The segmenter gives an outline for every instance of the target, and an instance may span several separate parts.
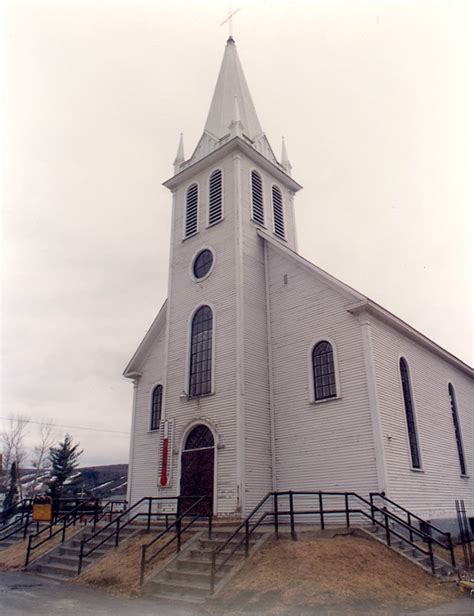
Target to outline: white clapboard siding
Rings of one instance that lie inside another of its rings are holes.
[[[457,368],[372,316],[370,324],[388,479],[388,491],[391,498],[417,513],[430,519],[455,517],[454,499],[465,498],[467,510],[474,514],[474,409],[473,383],[469,377]],[[411,470],[405,413],[399,373],[399,359],[402,355],[408,363],[422,460],[422,472]],[[456,394],[459,419],[461,427],[467,469],[472,477],[461,477],[448,391],[448,382],[453,384]]]

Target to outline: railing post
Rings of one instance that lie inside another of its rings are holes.
[[[146,547],[145,545],[142,545],[141,549],[141,553],[140,574],[140,583],[139,581],[140,586],[142,586],[144,582],[145,559]]]
[[[346,523],[346,527],[350,527],[349,505],[348,497],[348,494],[346,491],[345,496],[345,507]]]
[[[120,518],[117,518],[116,526],[115,541],[115,547],[118,547],[119,541],[120,522]]]
[[[428,536],[428,540],[429,554],[431,570],[433,575],[435,574],[435,568],[434,557],[433,553],[432,540],[431,536]]]
[[[371,514],[372,525],[374,526],[375,524],[375,513],[373,499],[373,495],[372,491],[369,495],[370,502]]]
[[[30,510],[27,511],[26,520],[26,525],[25,523],[24,528],[23,539],[25,539],[26,538],[27,530],[29,524],[29,520]]]
[[[387,545],[390,546],[391,544],[390,535],[390,531],[388,519],[388,516],[385,510],[384,515],[385,521],[386,537]]]
[[[210,588],[210,592],[211,596],[214,592],[215,588],[215,579],[216,559],[216,555],[215,551],[212,552],[211,565],[211,575]]]
[[[274,531],[276,535],[277,539],[278,538],[279,528],[279,521],[278,500],[278,494],[276,491],[273,495],[274,501]]]
[[[148,514],[147,531],[150,532],[151,522],[151,516],[152,502],[151,497],[149,497],[148,502]]]
[[[28,540],[28,544],[27,549],[25,563],[25,567],[28,565],[30,556],[31,546],[33,535],[30,535]]]
[[[407,520],[409,527],[409,537],[411,542],[413,543],[413,534],[411,520],[411,516],[410,512],[407,512]]]
[[[455,560],[454,551],[451,534],[450,532],[447,533],[448,537],[448,544],[451,557],[451,562],[453,567],[457,566],[456,565]]]
[[[179,518],[176,523],[177,541],[177,552],[179,553],[181,549],[181,521]]]
[[[79,555],[78,570],[78,575],[80,575],[82,568],[83,555],[84,547],[84,540],[81,540],[80,547]]]
[[[212,512],[210,512],[208,518],[208,538],[211,539],[212,531]]]
[[[245,557],[247,558],[249,554],[249,520],[247,519],[245,523]]]
[[[290,489],[289,494],[290,513],[290,517],[291,535],[293,540],[296,540],[295,526],[294,515],[293,493]]]
[[[62,538],[61,543],[64,543],[66,535],[66,527],[67,517],[65,516],[63,520]]]
[[[320,520],[321,530],[324,530],[325,526],[324,517],[323,498],[322,493],[323,492],[319,491],[319,504],[320,516]]]

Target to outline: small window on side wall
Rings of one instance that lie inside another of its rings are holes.
[[[410,453],[411,463],[413,469],[421,470],[421,459],[419,447],[417,428],[413,400],[411,387],[409,369],[407,361],[402,357],[399,362],[400,375],[402,387],[407,427]]]
[[[314,347],[312,353],[312,363],[314,394],[314,398],[316,402],[337,397],[336,374],[335,370],[334,353],[332,346],[328,341],[320,341]]]
[[[162,394],[163,390],[162,385],[158,385],[153,389],[152,396],[151,405],[151,409],[150,430],[158,430],[160,426],[162,405]]]

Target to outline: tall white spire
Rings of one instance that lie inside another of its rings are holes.
[[[262,130],[255,110],[238,55],[234,39],[230,36],[227,41],[223,59],[204,130],[215,138],[220,139],[229,133],[229,127],[236,119],[235,115],[236,105],[239,113],[239,120],[242,125],[243,133],[252,140],[262,135]]]
[[[185,160],[184,155],[184,150],[183,133],[180,133],[180,139],[176,157],[173,164],[174,164],[175,173],[179,171],[179,167],[184,161]]]

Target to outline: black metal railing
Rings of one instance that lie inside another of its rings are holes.
[[[24,499],[2,513],[4,523],[0,528],[0,542],[22,532],[25,539],[28,527],[32,524],[31,516],[32,504],[32,499]]]
[[[213,551],[211,562],[211,576],[210,593],[214,593],[217,576],[237,550],[245,544],[245,558],[249,553],[250,539],[255,531],[266,522],[273,525],[274,532],[278,536],[280,524],[285,521],[289,524],[292,538],[296,540],[296,519],[305,516],[310,516],[324,529],[329,518],[336,519],[348,528],[357,520],[368,520],[372,525],[383,528],[387,545],[391,546],[393,537],[409,545],[428,559],[432,573],[435,573],[435,563],[433,549],[433,542],[449,550],[446,545],[419,529],[385,508],[383,509],[354,492],[290,491],[285,492],[269,492],[258,504],[230,537]],[[416,543],[415,538],[427,543],[427,550]],[[454,555],[451,549],[452,558],[454,563]],[[342,501],[342,506],[336,506]],[[218,562],[219,555],[223,557]],[[296,505],[295,500],[299,501]]]
[[[203,518],[207,518],[208,524],[208,537],[211,538],[212,528],[212,497],[209,496],[191,497],[197,499],[169,525],[147,544],[142,545],[141,551],[140,572],[140,586],[144,584],[145,572],[146,567],[153,561],[170,545],[176,541],[176,552],[179,553],[181,549],[182,534],[191,528],[195,522]],[[147,557],[147,553],[160,539],[164,538],[168,534],[172,534],[168,541],[160,546],[156,551]],[[205,514],[198,511],[201,505],[209,501],[209,513]],[[192,518],[183,526],[183,524],[186,518]],[[180,497],[188,499],[188,497]]]
[[[32,553],[41,546],[55,537],[61,534],[61,544],[65,541],[67,528],[77,523],[85,515],[92,515],[96,516],[100,508],[98,498],[91,498],[87,499],[75,499],[77,504],[62,515],[55,515],[52,522],[36,533],[29,536],[25,562],[25,568],[29,563]]]
[[[453,567],[455,567],[454,545],[453,545],[451,533],[443,530],[430,522],[425,520],[389,498],[383,492],[379,493],[369,493],[370,502],[373,503],[375,498],[379,499],[397,511],[401,511],[406,517],[406,521],[409,527],[409,531],[410,540],[413,541],[413,533],[412,529],[414,520],[418,523],[419,528],[426,534],[433,538],[433,542],[441,548],[449,552],[449,558]],[[434,530],[435,535],[432,534]],[[439,539],[436,535],[440,537]]]
[[[168,527],[170,517],[177,517],[180,497],[144,497],[138,501],[131,507],[122,512],[114,519],[94,533],[85,539],[81,540],[78,565],[78,574],[80,574],[83,566],[83,560],[89,556],[101,546],[113,538],[115,547],[119,544],[121,531],[134,521],[140,519],[146,518],[146,528],[149,533],[151,526],[152,519],[158,520],[163,519]],[[174,502],[176,503],[176,512],[172,513],[165,511],[159,511],[159,505],[164,505]],[[153,504],[157,505],[156,511],[153,511]]]

